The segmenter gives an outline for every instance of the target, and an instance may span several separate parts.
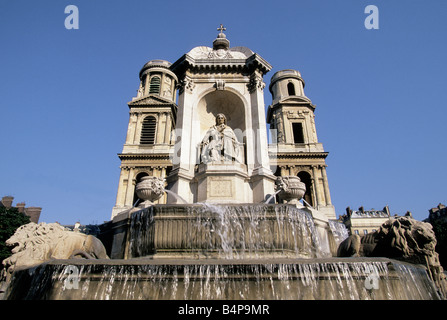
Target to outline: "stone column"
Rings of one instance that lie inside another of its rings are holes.
[[[164,144],[165,133],[166,121],[166,113],[162,112],[158,112],[157,128],[155,144]]]
[[[171,117],[169,113],[165,113],[165,117],[166,121],[165,126],[164,139],[163,143],[166,144],[170,144],[170,139],[172,128],[172,121]]]
[[[187,201],[193,203],[193,195],[190,190],[190,183],[194,176],[195,155],[193,150],[196,150],[196,147],[192,145],[193,141],[197,139],[197,137],[193,137],[193,129],[200,129],[198,128],[193,128],[193,107],[195,95],[193,93],[194,83],[187,75],[183,81],[183,87],[179,99],[179,105],[177,119],[178,127],[182,128],[181,132],[176,132],[176,139],[174,147],[174,152],[172,160],[173,164],[173,169],[167,180],[170,186],[169,189],[180,196]],[[177,200],[174,197],[168,196],[168,203],[176,203]]]
[[[124,206],[125,198],[126,191],[124,183],[125,183],[126,179],[128,179],[128,174],[129,172],[127,168],[123,167],[121,169],[118,188],[117,194],[115,207],[116,206],[121,207],[119,206]]]
[[[128,129],[127,131],[126,142],[124,143],[129,144],[133,144],[135,140],[135,136],[137,120],[137,114],[134,112],[130,112]]]
[[[268,142],[264,106],[265,108],[263,90],[265,85],[262,79],[262,76],[255,72],[251,77],[250,97],[251,101],[252,124],[253,134],[255,135],[254,139],[255,145],[253,146],[254,156],[255,156],[253,160],[254,168],[260,167],[269,169]]]
[[[265,196],[269,195],[274,193],[274,183],[276,178],[270,170],[270,161],[268,153],[268,141],[265,116],[265,110],[263,90],[266,84],[263,82],[262,75],[255,71],[251,76],[249,85],[251,110],[251,125],[253,137],[251,146],[247,144],[247,156],[249,171],[253,168],[251,179],[253,191],[253,201],[258,202],[263,201]],[[250,160],[250,154],[254,157]]]
[[[140,111],[136,113],[136,119],[134,129],[133,142],[131,143],[135,144],[139,144],[140,142],[142,126],[143,119],[141,110]]]
[[[144,91],[143,96],[144,96],[148,95],[149,91],[149,84],[148,86],[149,82],[150,75],[148,72],[144,78]]]
[[[133,205],[133,201],[135,189],[135,183],[137,183],[133,180],[135,179],[134,168],[131,168],[128,170],[127,185],[125,196],[125,200],[124,205],[127,207],[132,207]]]
[[[328,183],[327,175],[326,170],[326,166],[323,166],[321,170],[322,171],[323,179],[324,192],[325,194],[326,205],[332,205],[331,200]]]
[[[321,202],[319,192],[319,184],[317,172],[317,168],[316,166],[312,166],[312,183],[314,187],[314,191],[316,203],[316,207],[318,210],[318,208],[321,204]]]

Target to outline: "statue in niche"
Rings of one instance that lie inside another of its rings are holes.
[[[227,120],[225,115],[221,113],[216,115],[216,123],[214,126],[210,127],[202,141],[201,146],[201,153],[202,163],[217,162],[226,161],[224,162],[239,161],[239,145],[240,145],[234,132],[227,124]]]

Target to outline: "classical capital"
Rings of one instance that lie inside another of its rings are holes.
[[[264,84],[262,76],[256,74],[251,76],[250,81],[247,85],[247,87],[250,93],[252,93],[256,91],[258,89],[262,91],[265,87],[265,82]]]
[[[191,78],[187,77],[184,78],[184,79],[180,81],[180,85],[179,92],[181,94],[186,90],[190,93],[192,93],[194,89],[195,85]]]

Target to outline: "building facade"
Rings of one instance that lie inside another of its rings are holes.
[[[152,60],[145,64],[139,74],[140,83],[137,96],[129,103],[129,124],[123,150],[119,155],[121,161],[117,200],[112,212],[112,217],[135,206],[138,200],[134,189],[143,176],[154,176],[165,180],[166,189],[170,191],[155,203],[176,203],[181,199],[188,203],[202,202],[219,203],[261,203],[274,194],[276,176],[296,175],[306,184],[307,190],[304,200],[312,207],[326,214],[328,218],[335,219],[335,210],[331,202],[325,160],[328,154],[317,140],[314,111],[315,107],[304,94],[304,82],[297,70],[282,70],[274,74],[269,87],[273,100],[266,117],[264,98],[264,75],[272,69],[271,65],[258,54],[246,47],[231,47],[222,25],[212,47],[204,46],[195,47],[172,64],[163,60]],[[272,142],[269,146],[267,122],[274,133]],[[216,139],[209,138],[217,131]]]
[[[315,122],[315,106],[304,93],[305,84],[299,72],[295,70],[283,70],[277,72],[272,76],[269,88],[272,95],[272,105],[268,106],[267,118],[272,134],[272,143],[269,148],[271,163],[275,168],[275,175],[280,176],[290,175],[299,177],[306,186],[306,193],[303,198],[307,203],[316,209],[323,212],[332,219],[336,219],[334,206],[332,205],[326,169],[327,166],[325,162],[328,153],[324,151],[322,144],[318,141]]]
[[[126,138],[122,152],[118,155],[121,161],[119,182],[115,207],[112,212],[112,217],[121,212],[134,206],[138,199],[135,193],[135,185],[145,176],[153,176],[166,178],[172,168],[171,158],[174,144],[173,135],[178,107],[176,103],[176,93],[178,81],[177,77],[170,69],[171,63],[163,60],[152,60],[145,64],[139,73],[140,83],[137,96],[128,103],[129,111],[129,121]],[[166,203],[166,196],[164,196],[158,203]]]
[[[390,207],[386,206],[381,210],[364,210],[363,206],[356,210],[351,210],[350,207],[346,208],[346,215],[340,216],[340,221],[344,223],[347,229],[349,234],[356,234],[362,236],[375,231],[379,229],[381,225],[391,218],[389,208]]]

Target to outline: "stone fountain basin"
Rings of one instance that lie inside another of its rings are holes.
[[[32,268],[17,270],[5,295],[5,299],[58,300],[235,300],[366,300],[436,300],[440,298],[424,267],[386,258],[353,258],[236,260],[208,259],[199,260],[134,258],[134,259],[87,260],[83,259],[54,260]],[[67,282],[69,277],[77,279],[78,287],[74,290]],[[72,270],[79,271],[73,274]]]
[[[227,204],[223,205],[207,204],[192,204],[190,205],[156,205],[128,214],[117,217],[109,224],[109,240],[99,236],[104,243],[112,243],[108,246],[111,258],[116,259],[155,256],[159,258],[185,258],[196,259],[205,257],[210,258],[289,258],[319,258],[331,255],[336,248],[329,248],[328,239],[329,226],[327,222],[321,227],[316,224],[316,220],[310,212],[292,205],[244,204]]]

